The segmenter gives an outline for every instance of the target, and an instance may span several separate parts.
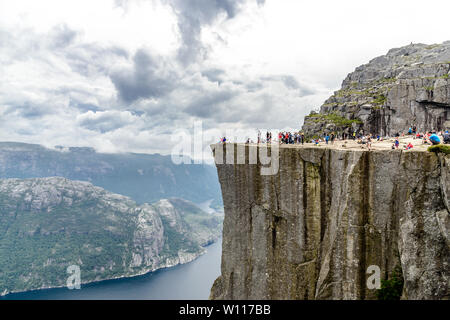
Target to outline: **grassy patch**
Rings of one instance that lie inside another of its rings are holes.
[[[450,146],[441,144],[438,145],[430,146],[428,149],[429,152],[439,153],[443,153],[447,155],[450,154]]]
[[[351,119],[351,120],[344,117],[340,116],[335,113],[332,113],[324,116],[325,120],[329,121],[339,126],[350,126],[354,123],[360,124],[364,123],[359,119]]]
[[[426,47],[425,48],[425,49],[430,50],[432,49],[441,46],[438,44],[432,44],[434,45],[430,45]]]
[[[347,89],[342,89],[338,91],[337,91],[335,95],[337,97],[345,97],[355,95],[366,95],[370,94],[370,91],[368,90],[357,90]]]
[[[382,78],[373,82],[372,85],[386,84],[390,84],[396,82],[397,80],[397,78],[393,77],[389,77],[391,78]]]
[[[403,286],[404,282],[403,279],[401,266],[397,265],[391,274],[390,278],[385,280],[381,280],[381,287],[376,293],[378,300],[399,300],[402,294]]]
[[[377,95],[374,100],[373,103],[374,104],[378,106],[384,105],[385,104],[387,99],[385,95],[381,94],[379,95]]]
[[[333,112],[334,113],[326,114],[315,114],[307,116],[309,118],[313,118],[310,120],[316,123],[323,122],[333,123],[337,126],[346,126],[350,127],[353,123],[360,124],[364,123],[359,119],[348,119],[337,114]]]
[[[307,118],[320,118],[321,116],[320,114],[316,113],[312,113],[304,117]]]

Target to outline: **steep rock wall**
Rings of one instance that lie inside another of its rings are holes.
[[[437,299],[448,298],[449,264],[449,158],[426,152],[343,150],[309,147],[281,147],[279,169],[275,175],[260,175],[261,164],[221,164],[217,164],[225,208],[223,235],[222,274],[214,283],[211,293],[211,299],[375,299],[375,291],[367,288],[367,268],[371,265],[380,266],[382,278],[386,278],[397,265],[401,265],[404,281],[403,299]],[[245,146],[247,160],[249,151],[257,146]]]
[[[368,133],[392,136],[397,133],[407,131],[410,126],[416,126],[418,131],[443,130],[450,129],[450,41],[435,45],[413,44],[404,47],[392,49],[385,55],[373,59],[368,63],[358,67],[344,79],[341,89],[335,92],[320,108],[320,113],[312,113],[306,117],[302,129],[307,136],[321,135],[325,133],[335,132],[340,133],[351,133],[356,130]]]

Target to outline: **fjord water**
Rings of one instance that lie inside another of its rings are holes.
[[[155,299],[165,300],[166,299],[194,299],[208,299],[211,287],[215,279],[220,275],[221,253],[221,238],[217,242],[206,247],[207,252],[192,262],[186,264],[160,270],[141,276],[113,280],[109,280],[82,285],[80,290],[70,290],[66,288],[47,289],[6,295],[0,299],[11,300],[109,300],[122,300],[136,299],[140,300]]]

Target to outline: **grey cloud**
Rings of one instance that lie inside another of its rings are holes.
[[[0,30],[0,47],[6,51],[5,59],[1,62],[4,64],[10,64],[17,60],[22,61],[28,61],[32,60],[46,64],[53,69],[58,67],[54,65],[54,59],[51,58],[53,54],[68,64],[73,71],[85,76],[90,76],[101,73],[105,74],[117,60],[117,58],[128,59],[129,55],[126,49],[116,46],[106,46],[96,43],[83,43],[77,40],[79,32],[69,28],[66,24],[61,24],[54,27],[47,33],[39,33],[32,29],[7,30],[7,31]]]
[[[167,94],[175,88],[176,84],[176,78],[174,72],[170,71],[169,68],[146,52],[142,49],[137,51],[133,59],[133,67],[128,70],[116,71],[111,73],[110,77],[117,90],[122,100],[129,103],[142,98],[158,98]]]
[[[15,30],[4,30],[0,30],[0,47],[3,53],[1,64],[6,65],[11,64],[15,61],[25,61],[30,59],[30,56],[39,52],[44,45],[46,39],[41,36],[39,36],[30,29],[25,30],[21,29]]]
[[[129,55],[128,51],[123,48],[122,48],[115,46],[109,49],[111,53],[112,53],[117,56],[121,56],[128,59]]]
[[[109,72],[109,70],[116,60],[118,58],[128,59],[130,54],[124,49],[116,46],[104,47],[90,43],[84,43],[70,48],[70,50],[65,51],[64,54],[67,62],[74,71],[85,76],[101,73],[105,74]]]
[[[16,110],[20,110],[20,113],[22,117],[27,118],[39,118],[49,113],[46,110],[41,107],[33,105],[26,105],[28,106],[24,106],[17,108],[16,106]]]
[[[276,75],[272,76],[266,76],[261,78],[261,80],[265,81],[269,81],[282,82],[286,88],[294,90],[298,90],[300,96],[305,96],[310,95],[316,93],[313,89],[306,85],[302,84],[299,83],[296,78],[291,75]]]
[[[64,47],[65,47],[73,43],[77,35],[77,31],[70,29],[66,24],[62,24],[54,27],[53,28],[50,32],[51,41],[53,46],[57,48]]]
[[[29,102],[25,102],[20,104],[18,103],[13,103],[13,106],[7,107],[7,109],[4,113],[4,115],[13,114],[17,115],[23,118],[30,119],[35,119],[43,117],[43,116],[52,114],[52,109],[47,106],[42,105]]]
[[[286,76],[282,76],[281,78],[287,88],[294,89],[300,89],[300,85],[296,79],[292,76],[288,75]]]
[[[211,24],[220,14],[225,13],[228,19],[234,18],[240,10],[240,5],[247,0],[193,0],[189,1],[183,0],[167,0],[174,10],[178,17],[178,25],[181,35],[182,43],[178,53],[178,57],[181,62],[186,65],[199,59],[205,58],[208,50],[202,43],[200,38],[200,34],[202,26]],[[257,0],[258,5],[263,5],[265,1]]]
[[[17,134],[25,136],[31,136],[35,134],[36,134],[35,130],[29,129],[30,128],[26,129],[21,128],[16,130],[15,130]]]
[[[269,94],[267,90],[275,83],[284,86],[288,92],[294,93],[289,99],[299,98],[313,93],[315,90],[307,85],[301,83],[293,75],[273,75],[260,77],[255,80],[242,80],[229,78],[223,70],[219,69],[207,69],[201,73],[210,81],[220,79],[222,86],[212,88],[208,86],[201,89],[202,96],[191,101],[183,111],[191,116],[212,120],[218,123],[227,123],[238,122],[252,124],[260,124],[274,122],[273,117],[276,112],[274,108],[290,100],[285,100],[282,93],[276,100],[274,94]],[[199,89],[201,84],[193,84],[198,86]],[[233,99],[238,96],[240,99]]]
[[[212,82],[216,82],[220,84],[224,81],[224,76],[226,75],[225,71],[220,69],[215,68],[213,69],[208,69],[203,71],[202,74],[204,76],[210,81]]]
[[[215,117],[219,117],[224,114],[224,112],[227,108],[223,103],[228,101],[235,97],[237,93],[232,91],[221,91],[217,92],[204,93],[206,94],[200,98],[193,101],[184,111],[189,114],[195,116],[203,118]]]
[[[99,107],[92,104],[86,103],[77,103],[72,100],[71,100],[69,104],[70,108],[71,107],[77,108],[80,112],[84,113],[90,111],[96,112],[101,110]]]
[[[114,3],[115,7],[117,7],[126,8],[127,0],[115,0]]]
[[[238,122],[243,123],[259,126],[263,124],[269,123],[273,121],[273,114],[270,112],[278,105],[271,96],[265,93],[261,93],[254,98],[251,106],[247,106],[244,104],[240,104],[237,101],[234,105],[226,107],[221,114],[216,114],[214,120],[220,123],[236,123]]]
[[[115,130],[125,126],[131,123],[134,117],[129,113],[125,114],[121,112],[106,112],[88,112],[80,116],[78,122],[80,126],[90,130],[97,131],[103,133]]]
[[[140,117],[143,115],[145,115],[145,112],[144,111],[134,110],[125,110],[131,113],[132,115]]]
[[[263,84],[260,82],[253,81],[248,83],[244,86],[246,87],[247,91],[252,92],[254,92],[260,90],[264,88]]]

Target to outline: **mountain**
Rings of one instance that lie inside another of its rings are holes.
[[[128,197],[110,192],[84,181],[74,181],[60,177],[25,179],[0,179],[0,294],[50,287],[65,286],[68,275],[66,271],[69,265],[80,265],[82,283],[142,274],[157,269],[191,261],[204,252],[203,246],[214,241],[221,235],[222,217],[204,212],[189,201],[177,199],[163,199],[153,204],[145,204],[139,205]],[[36,169],[27,165],[28,170]]]
[[[342,88],[334,93],[320,108],[320,113],[314,112],[305,117],[303,129],[306,135],[310,137],[332,132],[341,133],[345,132],[350,133],[361,130],[368,133],[393,136],[394,134],[407,131],[409,127],[416,126],[418,131],[443,130],[450,128],[450,40],[440,44],[429,45],[423,44],[413,44],[399,48],[392,49],[385,55],[373,59],[367,64],[357,67],[355,71],[349,74],[342,83]]]
[[[198,203],[213,199],[212,205],[219,208],[222,204],[221,193],[215,168],[211,165],[187,164],[176,165],[172,161],[170,156],[164,156],[157,154],[137,154],[133,153],[111,154],[99,153],[90,148],[68,148],[58,147],[54,149],[49,149],[39,145],[10,142],[0,142],[0,178],[34,178],[59,176],[74,180],[88,181],[109,191],[128,196],[138,203],[150,203],[160,199],[174,197],[188,200]]]

